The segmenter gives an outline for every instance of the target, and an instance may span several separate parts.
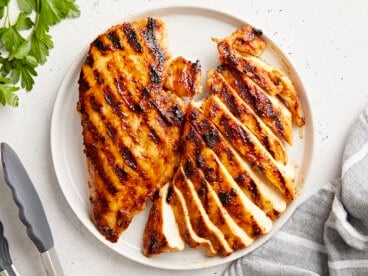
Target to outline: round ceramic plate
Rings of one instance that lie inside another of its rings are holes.
[[[83,149],[80,120],[76,110],[76,106],[78,99],[78,80],[81,66],[85,59],[88,50],[87,46],[76,59],[64,79],[61,86],[54,106],[51,129],[51,143],[54,166],[58,181],[66,199],[77,216],[85,226],[103,243],[108,247],[122,255],[136,261],[147,265],[165,269],[193,269],[209,267],[234,260],[250,252],[265,242],[285,223],[297,206],[297,199],[289,204],[286,210],[274,224],[273,230],[268,234],[258,239],[248,248],[234,253],[227,257],[207,257],[203,250],[194,250],[187,248],[183,252],[161,254],[150,258],[144,257],[141,252],[141,241],[145,223],[148,213],[148,209],[136,216],[127,230],[122,235],[117,243],[110,243],[98,232],[89,217],[89,207],[86,164]],[[121,20],[128,21],[148,17],[155,17],[163,19],[168,28],[169,48],[174,56],[181,56],[194,61],[198,59],[201,61],[203,72],[218,65],[218,56],[215,43],[211,42],[211,37],[223,38],[229,35],[236,29],[251,22],[247,22],[224,13],[208,9],[192,7],[167,7],[146,12]],[[268,62],[284,71],[289,75],[297,89],[306,119],[306,125],[302,130],[294,129],[295,141],[293,147],[288,149],[290,157],[300,168],[296,184],[300,195],[303,189],[304,183],[309,170],[312,156],[313,134],[312,120],[306,92],[295,70],[280,49],[265,35],[267,47],[263,56]]]

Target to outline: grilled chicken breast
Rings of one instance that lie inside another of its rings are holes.
[[[162,90],[170,57],[167,47],[166,30],[163,21],[149,18],[131,23],[124,23],[111,28],[93,41],[80,73],[78,110],[81,118],[83,137],[89,175],[89,189],[91,205],[91,217],[97,228],[109,241],[116,242],[119,236],[128,226],[135,214],[143,209],[147,200],[172,177],[179,162],[178,153],[182,120],[184,112],[184,102],[172,92]]]
[[[164,252],[171,251],[179,251],[184,249],[184,242],[181,238],[178,226],[176,222],[172,208],[167,201],[169,188],[171,184],[170,182],[163,186],[160,190],[156,192],[154,197],[153,202],[143,235],[143,254],[147,257]],[[172,188],[170,188],[170,192],[172,192]]]
[[[196,94],[201,93],[201,66],[199,60],[194,63],[185,59],[182,57],[178,57],[173,60],[170,64],[167,75],[164,85],[165,89],[173,92],[177,95],[181,97],[192,97]]]
[[[290,112],[278,98],[269,96],[264,90],[254,83],[250,78],[227,65],[222,65],[217,68],[217,71],[223,76],[226,81],[241,98],[268,127],[273,131],[275,135],[284,140],[290,145],[293,143],[292,131],[292,118]]]
[[[228,143],[224,137],[212,123],[206,118],[201,110],[189,104],[186,114],[186,121],[190,122],[194,129],[192,133],[194,138],[190,141],[197,144],[195,147],[197,151],[206,146],[210,147],[235,181],[247,196],[272,219],[276,218],[280,214],[286,209],[286,202],[281,193],[271,184],[265,179],[258,175],[246,161],[242,159],[236,150]]]
[[[264,174],[267,179],[281,191],[288,200],[292,200],[295,196],[294,178],[295,179],[294,171],[280,164],[274,160],[270,154],[262,145],[259,140],[236,119],[226,108],[223,103],[219,100],[217,96],[213,95],[205,100],[203,106],[205,116],[213,123],[214,123],[229,141],[252,165],[257,167]]]
[[[291,81],[282,71],[278,70],[260,58],[246,53],[240,53],[233,48],[231,46],[227,41],[222,41],[217,44],[218,51],[222,62],[226,63],[235,68],[240,72],[244,74],[271,95],[279,95],[292,114],[294,120],[298,126],[303,126],[305,123],[299,100],[295,89]]]
[[[262,31],[254,28],[251,26],[247,25],[237,30],[228,37],[224,39],[213,38],[212,40],[218,43],[218,44],[225,43],[235,50],[241,53],[257,56],[261,55],[266,46],[265,42],[261,39]]]
[[[264,123],[258,117],[247,104],[242,101],[242,100],[226,81],[222,75],[215,70],[210,70],[207,75],[207,86],[211,93],[215,94],[224,103],[234,116],[238,118],[241,123],[254,134],[275,160],[285,164],[287,163],[287,157],[286,150],[282,143]]]

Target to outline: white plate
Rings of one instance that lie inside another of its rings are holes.
[[[82,223],[103,243],[108,247],[122,255],[138,262],[151,266],[166,269],[193,269],[209,267],[234,260],[250,252],[270,238],[287,220],[297,206],[296,200],[288,206],[286,211],[274,224],[273,230],[268,234],[260,238],[249,248],[239,251],[227,257],[207,257],[202,250],[196,250],[186,249],[182,252],[174,253],[166,253],[150,258],[144,257],[141,252],[141,240],[144,226],[148,212],[147,210],[136,216],[127,231],[123,233],[119,241],[114,244],[106,240],[96,229],[90,220],[88,212],[89,206],[87,184],[87,173],[83,151],[80,121],[76,108],[78,97],[78,81],[80,69],[88,50],[86,47],[76,59],[62,82],[54,107],[51,129],[51,147],[54,166],[59,184],[69,204]],[[213,10],[193,7],[167,7],[145,12],[121,21],[133,20],[150,16],[163,19],[168,27],[169,47],[174,57],[180,55],[192,60],[200,59],[204,73],[218,64],[218,57],[215,44],[211,41],[211,37],[224,37],[230,34],[237,28],[243,26],[246,22],[232,16]],[[297,182],[298,190],[302,191],[304,181],[308,173],[312,156],[313,134],[312,119],[306,93],[297,73],[278,47],[265,36],[268,45],[264,55],[265,59],[275,66],[282,69],[289,74],[297,89],[306,118],[306,126],[303,130],[303,139],[299,139],[299,130],[294,130],[295,144],[289,151],[290,156],[301,168]]]

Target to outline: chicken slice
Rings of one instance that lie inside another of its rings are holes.
[[[240,53],[244,53],[256,56],[258,56],[262,53],[266,46],[265,42],[261,39],[262,31],[254,28],[254,27],[247,25],[237,30],[228,37],[224,39],[220,39],[214,38],[212,40],[217,43],[221,43],[224,42],[230,45],[234,49]]]
[[[212,96],[204,101],[203,106],[204,113],[207,118],[216,125],[219,129],[229,141],[251,164],[256,166],[266,177],[269,181],[279,189],[288,200],[292,200],[295,196],[295,188],[294,184],[295,176],[293,170],[275,161],[254,135],[248,130],[229,112],[221,101],[216,96]]]
[[[193,218],[193,214],[190,206],[187,206],[187,200],[185,199],[186,195],[182,193],[180,189],[173,184],[177,183],[181,183],[185,182],[185,175],[182,174],[180,169],[178,169],[173,179],[172,186],[172,192],[169,192],[168,201],[172,206],[175,217],[178,224],[180,233],[182,237],[188,246],[192,248],[204,248],[208,256],[214,256],[218,254],[218,252],[215,248],[210,240],[199,235],[197,232],[199,230],[198,225],[193,225],[192,222]],[[199,216],[198,220],[201,218]]]
[[[275,97],[270,96],[264,92],[262,88],[255,84],[251,79],[226,65],[223,65],[218,67],[217,71],[221,73],[221,74],[227,82],[242,99],[259,117],[278,137],[285,140],[290,146],[292,143],[292,119],[290,111]]]
[[[217,46],[221,61],[230,65],[237,69],[239,72],[243,73],[251,79],[258,85],[271,95],[278,95],[289,109],[292,114],[294,120],[298,126],[303,126],[305,123],[297,93],[290,79],[281,71],[277,69],[258,57],[243,53],[241,54],[231,47],[226,41],[221,41]]]
[[[182,57],[176,57],[170,64],[168,70],[166,79],[164,85],[165,89],[173,92],[177,95],[181,97],[192,97],[196,94],[201,93],[201,66],[199,60],[194,63],[187,60]]]
[[[187,207],[189,211],[189,217],[193,228],[197,235],[204,238],[209,240],[216,251],[220,253],[224,256],[230,255],[233,251],[230,247],[225,238],[224,233],[219,230],[216,226],[210,219],[201,203],[201,202],[192,182],[185,175],[182,167],[179,167],[177,172],[178,176],[173,183],[173,186],[179,190],[182,194],[184,198]]]
[[[203,172],[206,179],[217,195],[223,206],[228,212],[237,224],[252,238],[259,235],[269,232],[272,227],[272,222],[261,209],[260,209],[246,196],[221,163],[213,152],[209,147],[198,148],[199,143],[193,140],[197,139],[192,125],[186,122],[184,129],[183,140],[183,152],[190,155],[196,163],[196,164]]]
[[[196,165],[193,159],[188,155],[186,153],[182,159],[182,169],[187,178],[193,185],[197,193],[202,205],[211,221],[220,229],[229,245],[234,250],[238,250],[249,246],[253,241],[234,221],[226,209],[222,206],[221,202],[216,193],[211,186],[206,180],[203,173]]]
[[[143,238],[143,254],[147,257],[164,252],[170,251],[171,252],[180,251],[184,249],[184,243],[180,235],[179,229],[175,219],[171,205],[167,203],[168,190],[171,183],[167,183],[158,191],[155,194],[149,216],[145,228]]]
[[[190,122],[194,129],[193,129],[191,134],[193,143],[198,143],[195,148],[199,149],[205,147],[206,145],[204,141],[207,141],[207,145],[212,149],[234,180],[248,197],[271,218],[274,219],[286,209],[286,202],[282,195],[268,180],[261,176],[256,174],[249,164],[240,157],[238,153],[234,150],[211,122],[205,118],[201,110],[189,104],[186,115],[186,120]],[[211,136],[217,139],[210,139]]]
[[[237,94],[226,81],[221,74],[214,70],[210,70],[207,75],[207,86],[212,93],[219,97],[219,98],[227,107],[232,114],[239,119],[239,121],[253,133],[276,161],[286,164],[287,162],[287,155],[286,150],[281,142],[273,133],[256,115],[247,104],[243,102],[241,98]]]

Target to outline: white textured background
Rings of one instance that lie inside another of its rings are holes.
[[[215,8],[239,17],[263,30],[287,55],[297,70],[304,83],[312,106],[315,128],[315,154],[310,176],[307,181],[310,187],[309,193],[340,174],[341,156],[345,139],[352,123],[368,102],[368,79],[366,73],[368,66],[368,1],[292,1],[271,1],[243,0],[235,1],[211,0],[209,1],[185,1],[185,4]],[[64,21],[51,29],[55,47],[51,52],[48,62],[38,69],[38,75],[34,89],[31,93],[20,92],[20,107],[16,109],[0,107],[0,140],[10,143],[20,154],[25,165],[28,169],[43,202],[53,231],[57,250],[66,275],[159,275],[173,275],[173,271],[166,271],[143,266],[126,259],[106,248],[90,234],[78,220],[67,204],[58,186],[52,167],[49,135],[51,115],[58,88],[67,70],[80,50],[92,40],[94,36],[122,18],[149,8],[184,4],[184,1],[158,1],[78,0],[82,12],[80,18]],[[26,236],[25,229],[17,218],[18,211],[1,176],[0,181],[0,219],[4,222],[6,234],[10,243],[13,260],[21,275],[44,275],[38,252]],[[220,275],[226,266],[220,266],[203,270],[175,272],[175,275]]]

